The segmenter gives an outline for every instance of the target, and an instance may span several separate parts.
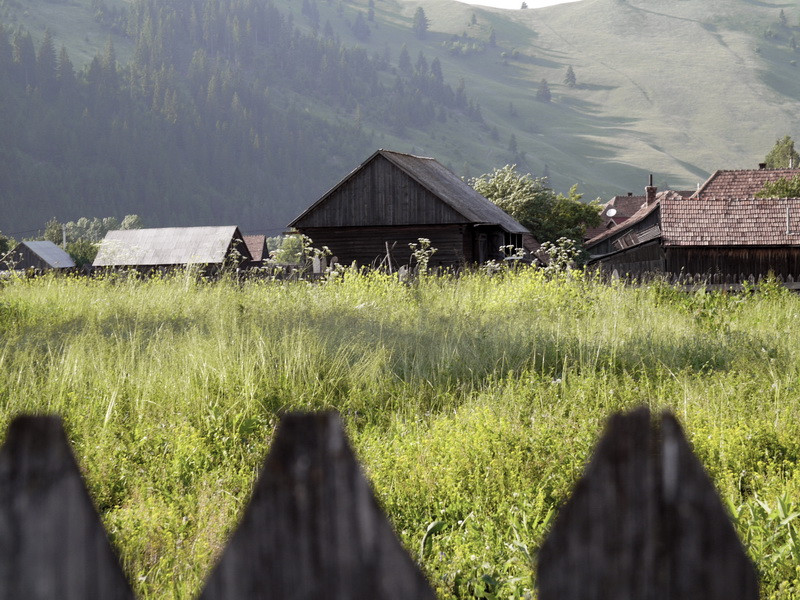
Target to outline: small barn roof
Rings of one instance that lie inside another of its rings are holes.
[[[263,260],[267,251],[266,235],[249,235],[242,238],[253,260],[258,262]]]
[[[770,183],[782,178],[789,180],[796,176],[800,175],[800,169],[772,169],[760,168],[762,169],[738,170],[718,170],[710,176],[708,180],[697,190],[694,197],[705,198],[753,198],[761,191],[766,183]]]
[[[18,252],[21,247],[25,247],[52,268],[71,268],[76,266],[69,254],[51,241],[24,241],[19,244],[12,254]]]
[[[379,156],[384,157],[458,213],[469,223],[478,224],[497,225],[510,233],[528,233],[527,229],[497,206],[486,198],[433,158],[422,157],[380,149],[373,154],[315,203],[289,224],[295,228],[305,216],[319,208],[332,195],[358,172]]]
[[[717,198],[683,199],[670,197],[661,200],[661,224],[663,244],[670,246],[751,246],[800,245],[800,198],[751,198],[743,199]]]
[[[160,228],[109,231],[101,243],[94,266],[148,266],[194,264],[219,264],[224,262],[230,248],[235,239],[242,239],[242,235],[236,226]],[[243,245],[242,250],[247,251]]]

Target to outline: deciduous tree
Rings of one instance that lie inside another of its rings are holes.
[[[582,195],[577,192],[577,186],[573,186],[567,195],[557,193],[547,185],[547,178],[536,178],[529,174],[520,174],[514,165],[506,165],[469,182],[474,189],[493,202],[531,231],[539,242],[549,241],[554,242],[563,236],[580,243],[586,228],[598,225],[600,221],[599,211],[601,207],[597,201],[586,203],[580,201]]]
[[[796,152],[793,139],[788,135],[777,141],[765,158],[765,163],[768,168],[789,168],[790,165],[796,168],[800,167],[800,155]]]
[[[784,178],[780,178],[776,181],[766,183],[762,189],[757,195],[757,197],[766,198],[800,198],[800,174],[790,179]]]

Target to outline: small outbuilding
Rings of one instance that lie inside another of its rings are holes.
[[[145,271],[193,265],[203,266],[206,271],[216,271],[227,265],[239,266],[250,262],[252,258],[242,235],[237,226],[205,227],[161,228],[121,230],[109,231],[101,242],[93,267],[114,268],[127,267]]]
[[[15,270],[26,270],[31,269],[44,271],[49,270],[61,270],[75,268],[76,264],[66,251],[50,241],[24,241],[17,245],[11,252],[6,262]]]
[[[294,220],[289,225],[311,238],[316,247],[327,246],[340,262],[346,264],[377,265],[389,255],[395,265],[406,264],[412,259],[409,244],[417,243],[419,238],[427,238],[437,250],[431,260],[431,266],[455,266],[504,258],[502,246],[537,249],[538,245],[526,228],[434,159],[384,150],[378,150]]]

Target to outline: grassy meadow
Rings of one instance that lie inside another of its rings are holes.
[[[535,598],[534,557],[557,507],[567,498],[610,414],[642,405],[674,411],[732,513],[741,536],[761,572],[763,598],[800,599],[800,297],[769,284],[743,294],[683,293],[661,284],[638,287],[601,283],[578,276],[549,278],[532,269],[492,276],[474,272],[457,278],[427,278],[409,287],[386,275],[347,275],[329,282],[200,283],[183,274],[159,280],[45,278],[3,283],[0,299],[0,432],[19,412],[61,413],[92,495],[139,598],[180,599],[195,597],[243,508],[282,411],[339,409],[350,437],[381,502],[410,554],[419,560],[440,598]]]

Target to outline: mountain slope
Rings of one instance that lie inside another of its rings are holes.
[[[264,161],[287,144],[294,145],[290,172],[253,178],[253,168],[242,168],[234,187],[227,178],[212,184],[190,174],[199,168],[189,160],[183,167],[201,189],[172,199],[182,223],[227,219],[249,230],[276,230],[378,146],[434,156],[461,175],[476,175],[512,161],[537,175],[547,174],[558,190],[577,182],[588,197],[640,190],[651,171],[660,187],[691,188],[716,168],[753,167],[780,136],[800,134],[800,80],[797,68],[798,9],[791,3],[738,0],[697,2],[688,0],[588,0],[542,9],[512,11],[471,6],[448,0],[397,1],[275,0],[274,8],[286,18],[287,41],[281,61],[294,61],[303,46],[291,40],[327,40],[339,49],[363,47],[364,86],[344,89],[338,79],[322,82],[326,73],[359,81],[360,71],[335,71],[330,52],[323,64],[302,63],[307,72],[298,74],[295,62],[282,71],[261,54],[275,52],[258,39],[244,55],[226,42],[217,47],[202,41],[210,1],[118,2],[55,4],[38,0],[0,0],[0,20],[30,27],[39,44],[45,27],[52,29],[57,47],[64,43],[77,65],[102,51],[110,34],[120,63],[141,61],[142,37],[149,37],[148,48],[168,40],[170,59],[158,58],[178,79],[186,79],[198,43],[213,61],[224,61],[246,89],[267,86],[270,102],[248,101],[239,93],[244,113],[255,124],[258,110],[269,110],[273,120],[282,113],[307,116],[310,131],[321,130],[322,144],[307,134],[302,141],[282,139],[294,130],[260,138]],[[236,11],[273,3],[241,1],[217,16],[222,38],[247,37],[249,22],[233,22]],[[23,212],[11,211],[0,228],[8,232],[51,217],[27,203]],[[113,206],[117,211],[142,213],[153,224],[167,224],[169,215],[150,206],[136,208],[142,197]],[[103,212],[102,207],[77,198],[57,214],[61,219]],[[202,123],[204,103],[175,83],[175,98],[185,98],[186,110]],[[168,7],[174,8],[177,34],[152,25]],[[418,8],[423,7],[430,26],[420,39],[411,30]],[[213,197],[214,211],[193,211],[192,204],[197,195]],[[434,60],[444,75],[437,93],[427,88]],[[147,5],[153,23],[132,25],[131,14]],[[535,99],[545,78],[553,98],[548,102]],[[226,123],[231,109],[227,99],[215,117]],[[136,100],[144,110],[153,110],[152,93]],[[577,86],[563,84],[568,66],[575,70]],[[406,52],[413,69],[404,73],[401,57]],[[0,202],[14,202],[14,195],[5,190]],[[190,20],[195,18],[197,35],[192,39]]]

